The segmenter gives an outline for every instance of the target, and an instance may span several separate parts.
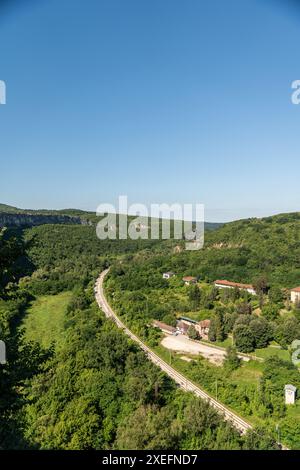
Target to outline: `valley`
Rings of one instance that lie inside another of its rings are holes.
[[[84,449],[101,447],[127,449],[151,445],[155,448],[187,448],[192,444],[195,448],[278,449],[278,425],[280,430],[280,442],[291,449],[300,448],[299,437],[300,417],[298,396],[294,405],[285,406],[283,388],[288,382],[300,389],[299,373],[291,360],[291,343],[299,334],[299,316],[297,304],[290,301],[290,289],[296,286],[299,273],[299,214],[286,214],[269,218],[233,222],[206,232],[205,247],[199,252],[190,253],[177,249],[179,240],[97,240],[94,225],[50,224],[24,228],[8,228],[1,231],[1,284],[0,323],[2,334],[7,344],[9,363],[0,373],[9,377],[9,394],[4,398],[1,410],[2,430],[9,430],[1,438],[2,448],[29,448]],[[110,267],[105,283],[105,296],[120,319],[167,367],[176,371],[171,378],[149,361],[144,353],[100,312],[94,300],[94,284],[100,272]],[[251,425],[251,429],[243,437],[211,408],[201,404],[206,395],[196,397],[190,392],[178,390],[174,381],[177,376],[203,392]],[[214,285],[217,278],[255,286],[257,296],[234,289],[217,289]],[[155,321],[166,325],[173,330],[187,328],[173,335],[163,333],[151,324]],[[180,420],[182,433],[167,436],[163,430]],[[204,339],[194,338],[197,324],[207,325]],[[154,424],[142,428],[139,423],[145,419]],[[197,280],[189,285],[181,280],[186,278]],[[175,273],[168,279],[163,278],[166,272]],[[175,345],[174,340],[185,345],[181,348]],[[219,350],[219,359],[212,357]],[[192,422],[196,412],[197,423]]]

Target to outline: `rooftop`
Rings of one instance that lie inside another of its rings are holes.
[[[200,327],[205,328],[209,328],[210,326],[211,321],[208,319],[204,320],[203,320],[199,322]]]
[[[153,322],[153,326],[158,328],[163,329],[172,333],[176,331],[176,328],[166,324],[166,323],[161,322],[157,320],[154,320]]]
[[[297,388],[294,386],[290,384],[286,384],[288,385],[285,385],[285,390],[290,390],[294,392],[296,392]]]
[[[300,287],[296,287],[296,288],[291,289],[292,292],[300,292]]]
[[[251,284],[238,283],[230,281],[224,280],[217,280],[213,283],[216,284],[222,285],[230,287],[236,287],[242,289],[253,289],[253,285]]]
[[[198,323],[196,321],[187,317],[184,317],[182,315],[179,319],[179,320],[183,320],[194,324]]]

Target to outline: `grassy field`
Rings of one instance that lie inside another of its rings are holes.
[[[71,292],[63,292],[56,295],[42,296],[33,302],[27,311],[23,321],[23,325],[25,332],[25,338],[29,341],[35,341],[40,343],[44,347],[49,347],[52,342],[59,344],[60,335],[63,330],[66,309],[71,297]]]
[[[269,346],[267,348],[261,349],[256,349],[254,353],[250,353],[255,355],[264,359],[265,359],[271,356],[276,356],[280,358],[281,359],[288,361],[290,360],[290,353],[286,350],[280,348]]]

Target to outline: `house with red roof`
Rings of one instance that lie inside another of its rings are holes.
[[[199,321],[197,325],[198,328],[197,329],[201,337],[202,338],[208,340],[208,335],[211,321],[208,319],[204,319],[206,320]]]
[[[169,325],[167,325],[167,324],[157,320],[154,320],[152,324],[155,328],[158,328],[163,332],[167,334],[173,334],[176,332],[176,328]]]
[[[252,284],[237,283],[235,282],[224,280],[216,280],[214,283],[215,287],[222,289],[229,288],[229,289],[233,289],[237,288],[237,289],[246,291],[253,295],[256,295],[256,292]]]
[[[291,289],[290,294],[291,292],[291,302],[295,303],[300,302],[300,287],[295,287],[297,288]]]
[[[184,285],[196,284],[197,282],[197,278],[192,276],[186,276],[182,278],[182,281],[186,284]]]

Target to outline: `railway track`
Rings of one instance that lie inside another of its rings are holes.
[[[222,415],[224,419],[228,421],[242,434],[243,434],[254,427],[246,421],[230,410],[221,403],[212,397],[206,392],[185,377],[162,359],[155,353],[134,334],[126,326],[115,313],[108,303],[104,295],[103,284],[104,279],[109,270],[107,269],[101,273],[96,282],[95,289],[95,299],[107,318],[113,319],[117,326],[125,332],[133,341],[137,343],[151,361],[158,366],[182,388],[186,391],[191,391],[197,396],[205,400],[212,406]]]

